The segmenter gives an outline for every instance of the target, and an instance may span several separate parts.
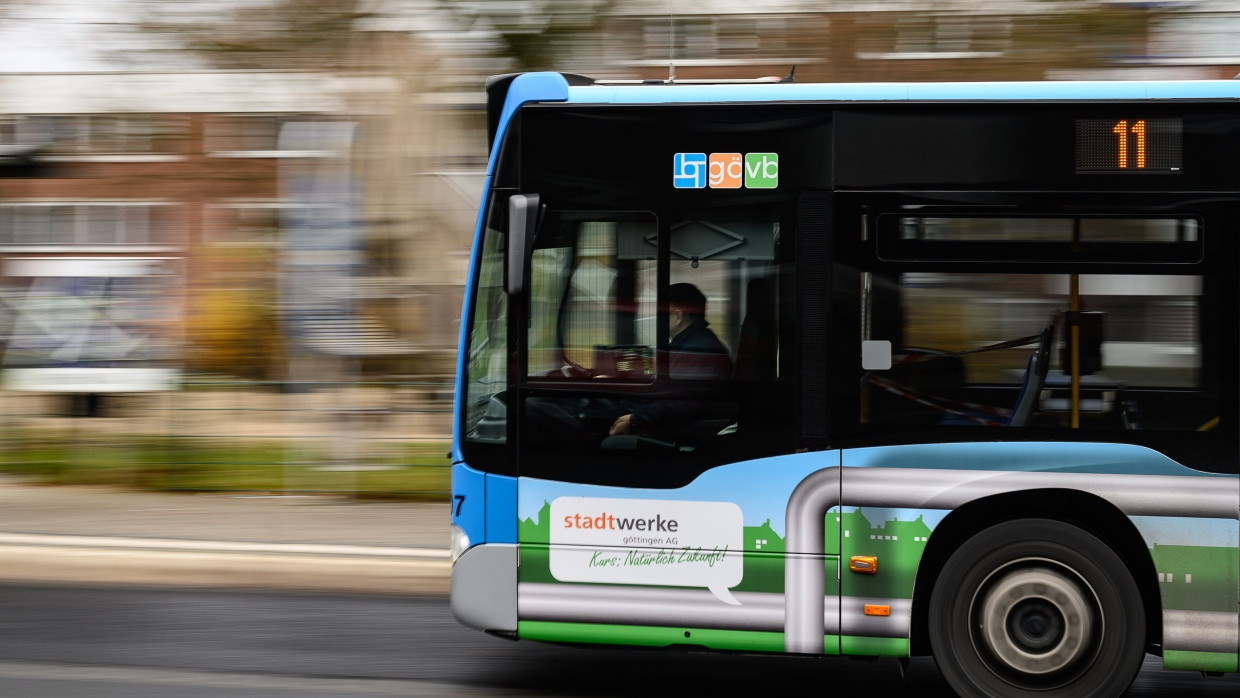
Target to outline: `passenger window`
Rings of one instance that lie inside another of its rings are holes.
[[[1085,274],[1075,277],[1064,274],[978,274],[933,272],[868,279],[869,339],[896,339],[891,369],[866,372],[861,421],[892,424],[1058,427],[1082,427],[1128,429],[1193,430],[1206,427],[1217,415],[1217,401],[1203,385],[1200,305],[1202,282],[1199,276]],[[1074,282],[1081,311],[1070,312]],[[1076,361],[1078,381],[1074,392],[1071,367]],[[873,289],[889,285],[893,292],[879,293]]]

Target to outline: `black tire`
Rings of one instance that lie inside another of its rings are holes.
[[[1119,696],[1126,690],[1139,670],[1144,654],[1146,626],[1143,602],[1130,572],[1111,547],[1085,531],[1061,522],[1042,519],[1021,519],[998,524],[968,539],[948,560],[933,588],[928,617],[930,642],[938,668],[954,690],[962,696]]]

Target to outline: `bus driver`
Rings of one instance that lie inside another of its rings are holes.
[[[698,288],[688,282],[670,285],[668,296],[670,377],[674,379],[707,380],[729,380],[732,376],[732,364],[728,350],[709,327],[705,318],[706,298]],[[609,431],[610,436],[627,434],[640,430],[679,424],[696,419],[716,416],[707,402],[659,401],[641,407],[616,419]]]

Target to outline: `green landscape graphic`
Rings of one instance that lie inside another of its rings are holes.
[[[862,507],[830,510],[824,521],[824,564],[828,566],[826,594],[883,598],[911,598],[918,565],[932,532],[920,514],[910,519],[871,521]],[[1237,571],[1240,567],[1240,549],[1229,547],[1154,544],[1150,550],[1159,579],[1164,609],[1235,612],[1237,601]],[[757,526],[744,525],[743,579],[732,591],[779,593],[784,591],[784,541],[767,520]],[[551,574],[548,560],[550,503],[546,501],[536,517],[518,521],[518,534],[522,547],[520,578],[523,582],[557,583]],[[835,566],[852,555],[871,555],[879,558],[879,574],[869,575],[838,573]],[[845,580],[841,590],[839,577]]]

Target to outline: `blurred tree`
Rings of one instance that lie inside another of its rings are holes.
[[[924,8],[883,12],[832,12],[819,37],[797,36],[801,52],[819,59],[817,63],[797,71],[809,81],[918,81],[1043,80],[1049,75],[1113,68],[1143,54],[1150,29],[1168,9],[1160,6],[1138,4],[1029,0],[1019,3],[966,10],[957,7],[927,12]]]
[[[169,39],[162,50],[197,57],[213,67],[227,69],[302,69],[335,70],[358,68],[369,54],[354,48],[357,22],[372,16],[365,8],[369,3],[365,0],[261,0],[246,2],[216,2],[201,0],[181,3],[146,2],[150,8],[147,19],[139,25],[146,32]]]
[[[1075,12],[1046,15],[1021,36],[1020,52],[1012,58],[1027,65],[1039,65],[1043,71],[1066,70],[1111,67],[1122,61],[1136,59],[1144,56],[1151,27],[1169,10],[1167,3],[1089,3]]]
[[[189,371],[256,380],[264,380],[279,376],[282,372],[278,368],[283,362],[283,342],[273,310],[275,306],[271,291],[260,289],[209,288],[188,297],[185,327],[187,350],[182,356],[183,365]]]
[[[490,72],[564,69],[564,58],[580,50],[584,44],[597,43],[600,36],[606,29],[611,9],[617,4],[614,0],[489,0],[482,2],[467,0],[438,0],[440,4],[462,29],[494,35],[496,43],[490,57],[509,63]]]
[[[385,308],[384,325],[395,335],[421,347],[454,353],[455,333],[447,314],[430,308],[459,308],[460,272],[445,260],[460,258],[469,245],[468,231],[444,216],[441,192],[425,186],[429,178],[414,175],[442,169],[461,117],[427,96],[443,88],[440,57],[425,36],[442,23],[444,10],[430,3],[409,8],[398,0],[188,0],[176,3],[136,0],[148,4],[151,11],[141,28],[160,43],[167,55],[196,60],[210,68],[306,71],[381,78],[375,81],[352,83],[335,117],[360,123],[350,168],[363,184],[363,221],[367,262],[361,283],[373,305]],[[278,284],[268,289],[251,279],[246,289],[219,289],[204,279],[189,334],[197,369],[255,376],[268,369],[278,378],[284,350],[297,348],[274,343],[265,351],[233,349],[234,343],[245,336],[280,337]],[[275,260],[269,271],[273,278],[282,272]]]

